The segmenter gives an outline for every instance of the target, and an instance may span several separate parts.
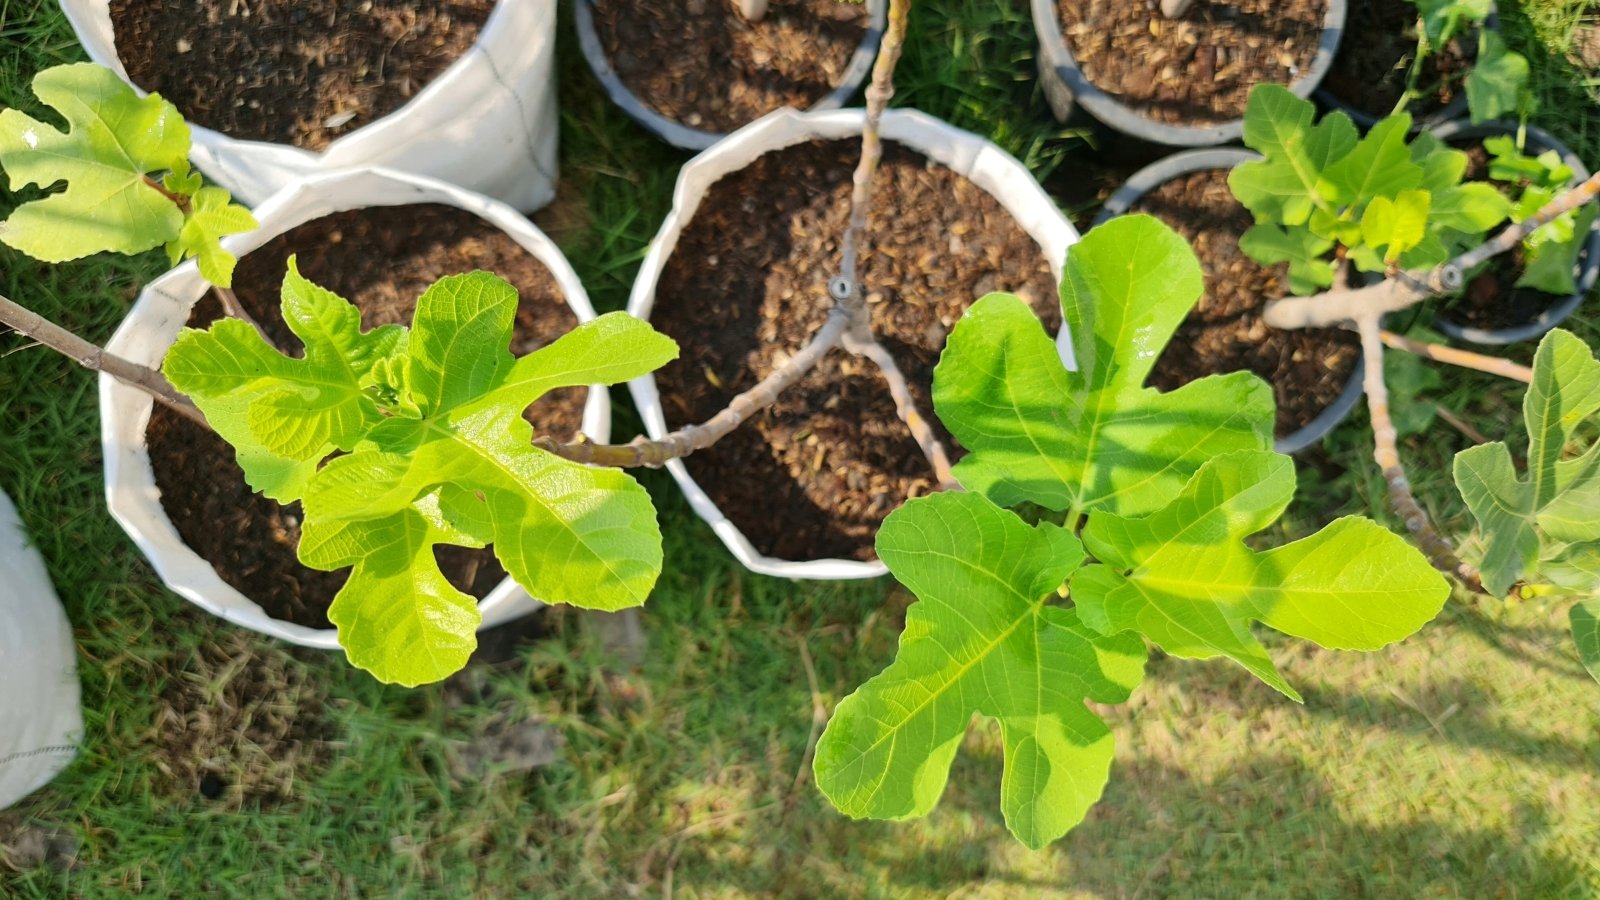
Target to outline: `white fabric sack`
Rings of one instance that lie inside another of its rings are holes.
[[[7,807],[48,782],[74,757],[83,728],[75,649],[67,620],[40,557],[29,545],[14,507],[4,493],[0,493],[0,809]]]
[[[1078,240],[1078,233],[1024,165],[992,142],[915,110],[887,110],[881,121],[881,137],[901,144],[954,171],[993,196],[1040,246],[1058,282],[1069,247]],[[632,289],[627,312],[647,321],[654,306],[657,282],[682,233],[711,185],[726,175],[744,168],[764,154],[803,142],[860,136],[866,114],[860,108],[810,113],[781,108],[745,126],[692,159],[681,171],[675,189],[672,209],[650,246]],[[666,466],[698,515],[708,523],[734,556],[751,571],[771,576],[824,580],[871,578],[888,572],[883,562],[832,559],[780,560],[761,554],[696,483],[681,460],[674,459]],[[654,375],[647,375],[628,383],[649,437],[659,439],[669,432]],[[1064,325],[1056,342],[1065,365],[1073,367],[1070,337]]]
[[[162,507],[144,436],[153,403],[149,395],[102,373],[98,379],[107,500],[111,514],[140,548],[167,586],[210,613],[247,628],[303,646],[339,650],[335,628],[317,629],[270,617],[259,605],[223,581],[213,566],[185,544]],[[502,203],[432,179],[381,169],[336,172],[286,188],[255,210],[261,228],[224,239],[224,246],[241,257],[294,227],[335,212],[361,208],[417,204],[441,204],[464,210],[494,225],[539,259],[550,271],[579,323],[597,318],[580,280],[556,245],[524,216]],[[147,285],[105,349],[140,364],[158,367],[195,304],[210,288],[191,259]],[[544,606],[508,577],[479,602],[483,629],[505,623]],[[597,443],[609,441],[611,411],[606,387],[591,386],[582,419],[582,432]]]
[[[491,196],[517,209],[531,212],[554,197],[557,160],[558,125],[554,70],[556,0],[499,0],[473,47],[398,110],[333,141],[323,152],[312,152],[285,144],[236,139],[190,122],[194,141],[191,158],[205,173],[252,208],[288,183],[339,169],[378,166],[431,176]],[[62,9],[91,59],[128,78],[116,51],[108,0],[62,0]],[[195,61],[199,64],[226,65],[226,60]]]

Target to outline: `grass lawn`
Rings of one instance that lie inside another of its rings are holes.
[[[1268,634],[1269,649],[1307,701],[1294,706],[1231,664],[1154,659],[1131,704],[1108,711],[1119,749],[1108,793],[1084,825],[1042,853],[1022,850],[999,822],[999,731],[982,725],[970,733],[939,810],[917,823],[854,822],[834,813],[809,781],[809,751],[832,704],[891,659],[909,596],[891,583],[800,585],[743,573],[662,476],[647,475],[667,532],[667,569],[642,618],[649,646],[639,660],[618,659],[601,618],[557,610],[487,640],[515,651],[477,662],[446,684],[411,691],[379,685],[332,654],[299,650],[225,624],[166,591],[104,509],[94,378],[9,334],[0,338],[0,487],[17,502],[69,611],[79,647],[87,735],[80,756],[53,785],[0,816],[0,896],[697,896],[1583,897],[1600,895],[1600,691],[1578,666],[1560,605],[1499,612],[1457,602],[1419,636],[1378,655],[1331,653]],[[1067,209],[1077,212],[1119,176],[1097,153],[1098,135],[1055,127],[1035,83],[1032,29],[1022,0],[919,0],[896,99],[992,137],[1030,166]],[[681,155],[653,141],[608,104],[577,57],[562,4],[562,194],[538,219],[564,247],[601,310],[622,308],[634,270],[665,212]],[[1506,38],[1533,60],[1541,124],[1600,165],[1599,41],[1583,0],[1501,0]],[[91,337],[108,337],[143,283],[165,268],[159,253],[43,267],[0,247],[0,292]],[[1385,517],[1360,414],[1302,463],[1301,492],[1286,535],[1352,511]],[[83,57],[53,1],[0,0],[0,105],[31,103],[25,81],[41,67]],[[1406,445],[1423,500],[1450,534],[1469,525],[1444,472],[1468,438],[1441,421]],[[1515,420],[1521,393],[1489,378],[1450,373],[1424,400],[1497,437]],[[528,774],[472,765],[475,756],[522,733],[560,740],[551,763]],[[1600,313],[1592,302],[1568,326],[1600,344]],[[636,419],[622,402],[616,434],[635,434]],[[0,193],[0,214],[18,201]]]

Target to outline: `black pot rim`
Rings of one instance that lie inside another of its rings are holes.
[[[1031,0],[1032,15],[1042,58],[1041,77],[1060,81],[1076,103],[1087,109],[1095,118],[1117,130],[1143,140],[1173,146],[1201,147],[1215,145],[1238,139],[1243,134],[1243,117],[1208,126],[1172,125],[1147,118],[1089,81],[1073,58],[1066,44],[1055,0]],[[1343,33],[1347,12],[1347,0],[1329,0],[1317,51],[1307,71],[1287,87],[1301,98],[1309,97],[1329,70]]]
[[[1461,325],[1437,315],[1433,323],[1436,329],[1452,339],[1486,345],[1503,345],[1539,338],[1573,314],[1577,310],[1600,276],[1600,217],[1596,218],[1582,249],[1577,263],[1576,292],[1567,298],[1554,302],[1545,312],[1529,323],[1500,329],[1481,329]],[[1501,135],[1515,135],[1522,126],[1516,122],[1503,120],[1472,124],[1468,119],[1455,119],[1430,129],[1430,133],[1439,140],[1448,142],[1451,138],[1472,140]],[[1536,126],[1528,125],[1525,129],[1528,148],[1540,152],[1553,149],[1561,155],[1564,164],[1574,170],[1572,185],[1587,179],[1591,174],[1580,158],[1552,135]]]
[[[1349,116],[1361,131],[1366,131],[1379,122],[1384,116],[1376,116],[1354,107],[1340,98],[1329,89],[1319,85],[1314,94],[1315,100],[1325,108],[1343,111]],[[1459,118],[1467,113],[1467,100],[1464,89],[1442,108],[1425,116],[1417,117],[1413,123],[1412,130],[1430,129]],[[1496,2],[1491,0],[1488,14],[1482,27],[1494,31],[1499,31],[1499,22]]]
[[[654,110],[629,89],[614,69],[601,44],[593,19],[593,6],[596,0],[579,0],[576,4],[576,25],[580,47],[590,69],[602,85],[610,99],[634,120],[659,138],[681,149],[697,152],[709,148],[728,133],[703,130],[680,123]],[[868,28],[850,61],[843,78],[833,91],[810,107],[811,112],[845,107],[869,77],[886,26],[888,0],[866,0],[870,17]]]
[[[1178,176],[1210,169],[1231,169],[1240,164],[1261,159],[1261,154],[1244,148],[1208,148],[1177,153],[1157,161],[1135,173],[1109,198],[1091,228],[1126,212],[1143,195]],[[1274,441],[1274,449],[1279,453],[1293,454],[1319,442],[1349,415],[1359,403],[1364,392],[1364,361],[1359,357],[1341,393],[1305,426]]]

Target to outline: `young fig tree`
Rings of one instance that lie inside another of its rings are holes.
[[[1271,449],[1274,408],[1270,388],[1250,373],[1209,376],[1167,394],[1143,386],[1150,367],[1203,289],[1199,264],[1182,238],[1153,218],[1132,215],[1099,226],[1073,247],[1067,261],[1061,295],[1076,367],[1068,368],[1036,316],[1016,297],[994,294],[979,300],[956,326],[935,373],[934,409],[970,453],[954,469],[966,491],[909,500],[880,529],[876,547],[894,575],[916,594],[895,662],[840,703],[818,745],[815,768],[819,788],[848,815],[903,820],[932,810],[973,713],[998,719],[1005,744],[1001,807],[1008,827],[1026,846],[1041,848],[1079,823],[1104,789],[1113,753],[1111,732],[1085,702],[1124,702],[1141,680],[1147,639],[1178,658],[1229,658],[1292,700],[1300,699],[1252,633],[1256,622],[1333,649],[1374,650],[1410,635],[1436,615],[1450,592],[1445,580],[1402,538],[1366,519],[1343,517],[1308,538],[1263,551],[1244,543],[1279,519],[1295,493],[1294,464]],[[1050,514],[1026,519],[1017,510],[1040,508]]]

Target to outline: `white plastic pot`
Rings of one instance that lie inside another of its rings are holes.
[[[286,185],[340,169],[382,167],[428,175],[494,197],[517,209],[533,211],[554,198],[558,126],[554,71],[556,0],[499,0],[472,48],[399,109],[332,142],[319,153],[284,144],[238,139],[191,123],[194,145],[190,157],[204,172],[252,207]],[[62,9],[91,59],[128,78],[115,47],[108,0],[62,0]],[[226,65],[226,60],[195,61],[199,64]]]
[[[654,306],[657,283],[684,227],[692,218],[710,185],[726,175],[744,168],[764,154],[803,142],[857,137],[861,134],[865,113],[859,109],[812,112],[779,109],[737,131],[685,164],[676,183],[673,207],[645,257],[629,298],[628,313],[647,320]],[[1058,281],[1068,248],[1079,238],[1077,232],[1023,164],[991,142],[914,110],[889,110],[882,119],[881,134],[945,166],[994,196],[1041,248]],[[781,560],[761,554],[696,483],[680,460],[672,460],[666,465],[697,514],[709,524],[735,557],[751,571],[772,576],[820,580],[874,578],[888,572],[883,563],[841,559]],[[650,437],[658,439],[669,431],[654,375],[630,381],[629,388]],[[1065,364],[1072,366],[1070,339],[1064,326],[1057,340]]]
[[[185,545],[162,507],[144,437],[153,402],[148,395],[103,374],[99,384],[107,500],[112,514],[142,550],[167,586],[211,613],[255,631],[306,646],[337,650],[336,630],[312,628],[270,617],[257,604],[223,581],[211,564]],[[226,246],[240,257],[300,224],[332,213],[361,208],[431,203],[449,205],[472,213],[500,228],[548,267],[580,322],[596,318],[582,284],[556,245],[524,217],[505,204],[432,179],[377,168],[327,175],[284,189],[254,211],[261,229],[226,239]],[[195,303],[210,289],[192,261],[169,271],[146,287],[106,349],[141,364],[158,366]],[[484,629],[526,614],[542,605],[508,578],[480,602]],[[600,443],[610,439],[610,398],[605,387],[592,387],[582,420],[582,432]]]
[[[38,553],[30,546],[14,508],[5,494],[0,493],[0,618],[0,734],[0,810],[8,806],[50,781],[74,757],[83,729],[75,650],[69,625]]]

